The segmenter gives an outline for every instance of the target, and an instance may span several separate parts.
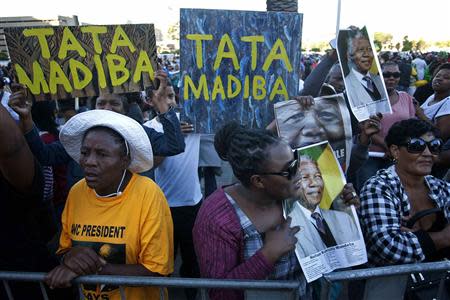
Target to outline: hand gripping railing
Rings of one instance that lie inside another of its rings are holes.
[[[80,293],[80,299],[84,299],[80,289],[82,284],[103,284],[120,286],[121,293],[121,298],[125,300],[124,286],[154,286],[160,288],[160,299],[165,299],[164,288],[195,288],[200,289],[201,300],[208,300],[207,289],[234,289],[245,290],[246,294],[246,299],[251,300],[277,299],[288,300],[298,300],[298,293],[299,283],[294,281],[277,281],[255,280],[231,280],[178,278],[172,277],[153,277],[90,275],[88,276],[80,276],[71,282],[79,287]],[[0,271],[0,280],[2,280],[9,299],[14,299],[8,281],[17,281],[38,282],[40,285],[43,299],[47,300],[48,298],[44,283],[45,273],[18,272],[10,272]]]

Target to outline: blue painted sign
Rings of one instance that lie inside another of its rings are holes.
[[[273,120],[273,103],[286,100],[297,94],[300,75],[300,60],[302,15],[297,13],[188,9],[182,9],[180,26],[181,70],[182,74],[180,94],[183,108],[181,119],[193,124],[197,133],[214,133],[223,125],[230,121],[235,120],[247,127],[258,128],[264,127]]]

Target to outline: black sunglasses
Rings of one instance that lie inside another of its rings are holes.
[[[427,147],[432,154],[436,155],[440,153],[442,145],[442,140],[438,138],[436,138],[428,142],[427,142],[421,138],[411,138],[409,141],[404,143],[398,144],[400,146],[406,146],[406,148],[409,153],[418,154],[422,153],[426,148]]]
[[[295,158],[284,171],[278,172],[268,172],[256,174],[257,175],[277,175],[282,176],[287,178],[287,180],[291,180],[297,173],[298,172],[299,160]]]
[[[394,77],[395,78],[399,78],[401,74],[400,72],[383,72],[383,77],[386,78]]]

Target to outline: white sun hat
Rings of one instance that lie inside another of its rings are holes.
[[[139,123],[127,116],[108,110],[93,110],[81,113],[72,117],[62,128],[59,136],[60,140],[66,151],[76,162],[80,162],[80,150],[83,138],[87,130],[93,127],[100,126],[107,127],[117,132],[125,139],[128,144],[130,152],[131,162],[128,168],[131,172],[140,173],[151,169],[153,165],[153,154],[151,144],[147,134],[143,128]]]

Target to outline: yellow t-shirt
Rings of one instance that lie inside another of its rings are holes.
[[[109,263],[118,264],[141,264],[149,270],[162,275],[167,275],[173,272],[173,225],[170,210],[166,198],[158,186],[152,180],[134,173],[122,195],[108,198],[98,198],[93,189],[89,188],[84,179],[74,185],[70,191],[62,216],[62,230],[58,252],[62,254],[74,246],[91,247]],[[84,285],[83,289],[87,299],[120,299],[120,292],[117,286],[100,286]],[[149,287],[130,287],[125,289],[126,299],[159,299],[159,288]]]

